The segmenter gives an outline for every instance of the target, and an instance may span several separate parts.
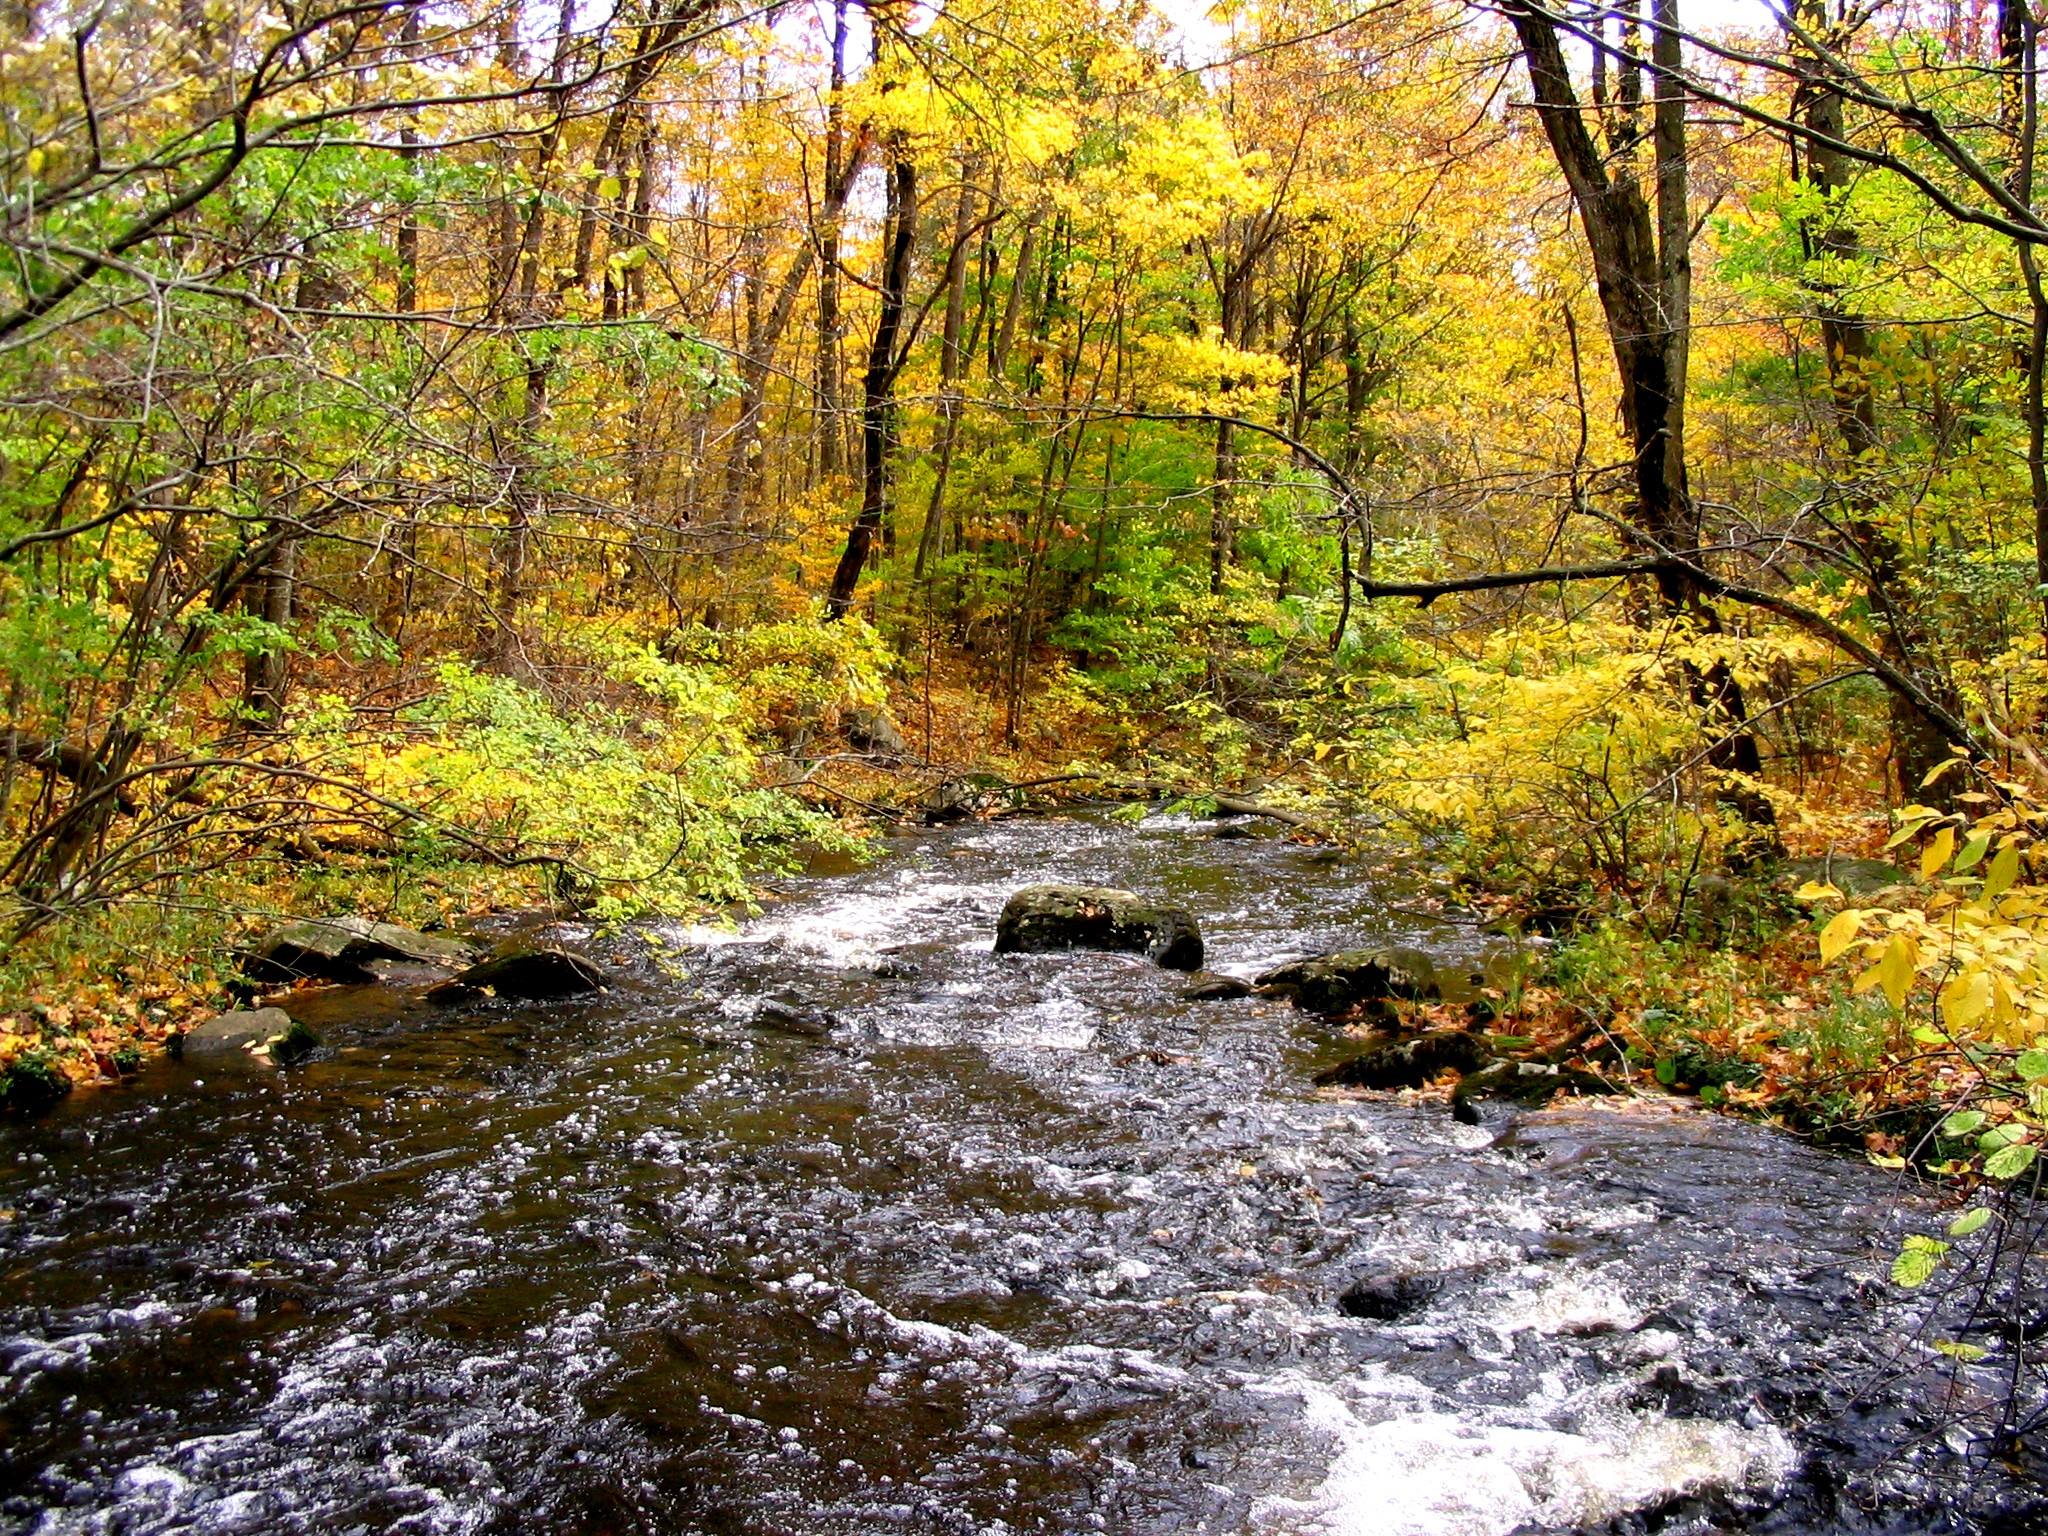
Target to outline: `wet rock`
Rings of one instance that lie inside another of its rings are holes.
[[[1256,985],[1265,995],[1285,995],[1303,1010],[1323,1014],[1340,1014],[1360,1006],[1397,1000],[1421,1000],[1440,996],[1434,961],[1419,951],[1400,946],[1370,950],[1351,950],[1289,962],[1257,976]]]
[[[1011,895],[998,921],[995,953],[1041,953],[1077,949],[1141,953],[1165,968],[1188,971],[1200,969],[1204,944],[1192,915],[1184,908],[1149,903],[1135,893],[1113,888],[1044,884],[1025,887]]]
[[[1217,825],[1210,835],[1214,840],[1255,840],[1268,838],[1276,834],[1271,827],[1248,820],[1230,820]]]
[[[1438,1030],[1403,1040],[1388,1039],[1363,1053],[1316,1076],[1317,1084],[1380,1089],[1419,1087],[1448,1070],[1471,1074],[1492,1060],[1482,1040],[1464,1031]]]
[[[285,1065],[302,1059],[320,1044],[318,1036],[278,1007],[222,1013],[175,1038],[173,1053],[186,1061],[223,1063],[256,1059]]]
[[[286,982],[310,978],[344,982],[375,980],[374,965],[379,962],[408,962],[452,970],[472,962],[477,951],[461,941],[355,915],[342,915],[296,921],[279,928],[240,953],[242,969],[253,981]]]
[[[1505,1101],[1524,1108],[1538,1107],[1562,1092],[1601,1095],[1615,1093],[1614,1086],[1593,1072],[1545,1063],[1498,1060],[1466,1074],[1453,1090],[1451,1104],[1453,1116],[1462,1123],[1474,1125],[1484,1124],[1483,1101],[1490,1100]]]
[[[70,1076],[60,1065],[40,1053],[15,1060],[0,1076],[0,1110],[32,1115],[46,1111],[71,1092],[73,1086]]]
[[[920,816],[926,825],[944,825],[970,819],[982,809],[982,797],[974,784],[958,779],[946,779],[928,791],[919,803]]]
[[[902,758],[910,755],[910,749],[898,726],[884,710],[865,707],[854,707],[841,714],[841,729],[848,743],[856,749],[875,756]]]
[[[1251,996],[1253,991],[1251,984],[1239,978],[1211,971],[1196,971],[1191,978],[1191,985],[1180,994],[1183,1001],[1222,1001],[1242,999]]]
[[[1419,1310],[1437,1296],[1444,1286],[1443,1276],[1424,1273],[1391,1273],[1362,1277],[1338,1296],[1338,1309],[1349,1316],[1365,1320],[1391,1322]]]
[[[590,958],[561,948],[513,946],[499,951],[426,994],[432,1002],[458,1002],[489,994],[504,998],[545,1001],[604,989],[608,980],[606,971]]]
[[[838,1025],[838,1019],[828,1011],[812,1008],[794,1001],[770,998],[763,1001],[757,1009],[751,1021],[755,1026],[781,1033],[808,1038],[821,1038],[830,1034]]]
[[[914,979],[922,974],[922,967],[917,962],[902,957],[884,954],[871,969],[870,973],[876,980],[903,980]]]

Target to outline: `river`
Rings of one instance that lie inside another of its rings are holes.
[[[300,1068],[210,1075],[168,1062],[0,1138],[0,1525],[34,1534],[171,1532],[950,1533],[1354,1533],[1358,1536],[1505,1536],[1516,1531],[1852,1533],[2038,1529],[2028,1494],[1959,1460],[1929,1406],[1938,1380],[1883,1278],[1903,1220],[1899,1177],[1668,1100],[1585,1104],[1463,1127],[1440,1105],[1339,1096],[1309,1083],[1348,1043],[1276,1001],[1182,1002],[1183,978],[1120,955],[993,956],[989,940],[1006,892],[1043,878],[1126,885],[1194,908],[1216,967],[1245,975],[1283,956],[1392,938],[1479,966],[1495,941],[1414,907],[1409,881],[1327,853],[1161,818],[1013,822],[903,836],[870,868],[807,877],[737,931],[669,927],[617,940],[564,930],[621,966],[621,984],[587,1003],[440,1011],[378,986],[297,1001],[328,1045]],[[842,1020],[825,1040],[757,1028],[760,1000],[783,991]],[[1379,1281],[1380,1316],[1349,1316],[1338,1299],[1359,1280]]]

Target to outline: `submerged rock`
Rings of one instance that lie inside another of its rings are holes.
[[[1444,1288],[1444,1277],[1426,1273],[1389,1273],[1364,1277],[1352,1283],[1337,1299],[1338,1309],[1350,1317],[1374,1321],[1394,1321],[1427,1305]]]
[[[1351,950],[1289,962],[1257,976],[1255,985],[1268,995],[1285,995],[1303,1010],[1323,1014],[1343,1013],[1360,1006],[1398,1000],[1423,1000],[1440,996],[1434,961],[1420,951],[1400,946],[1369,950]]]
[[[1317,1084],[1382,1089],[1419,1087],[1448,1070],[1471,1074],[1492,1060],[1483,1041],[1469,1032],[1441,1029],[1403,1040],[1386,1040],[1363,1053],[1317,1075]]]
[[[488,993],[499,997],[524,1000],[549,1000],[605,989],[608,977],[604,969],[590,958],[561,948],[517,946],[503,949],[427,993],[432,1002],[458,1002]]]
[[[998,921],[995,953],[1037,953],[1082,949],[1144,954],[1165,968],[1187,971],[1199,970],[1204,956],[1203,942],[1193,917],[1185,908],[1149,903],[1135,893],[1114,888],[1043,884],[1021,888],[1010,897]]]
[[[1545,1063],[1498,1060],[1465,1075],[1453,1090],[1451,1101],[1452,1114],[1462,1123],[1476,1125],[1485,1123],[1481,1103],[1488,1099],[1504,1100],[1520,1107],[1538,1107],[1562,1092],[1601,1095],[1615,1093],[1615,1086],[1593,1072]]]
[[[303,1058],[319,1045],[319,1037],[279,1007],[234,1011],[215,1016],[174,1039],[174,1054],[185,1060],[218,1062],[253,1059],[288,1065]]]
[[[425,934],[403,926],[350,914],[295,921],[276,930],[241,952],[242,970],[258,982],[288,982],[307,978],[356,983],[375,979],[374,964],[381,961],[409,962],[451,969],[471,963],[477,953],[472,946],[453,938]]]
[[[1192,976],[1190,985],[1180,995],[1184,1001],[1221,1001],[1242,999],[1252,995],[1253,989],[1250,983],[1236,977],[1209,971],[1197,971]]]
[[[829,1012],[789,1000],[772,998],[762,1001],[751,1021],[755,1026],[786,1034],[809,1038],[821,1038],[830,1034],[838,1025],[838,1018]]]

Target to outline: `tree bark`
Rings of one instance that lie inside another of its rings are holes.
[[[1543,128],[1573,195],[1594,263],[1596,286],[1617,365],[1623,421],[1632,449],[1634,498],[1629,517],[1655,551],[1685,554],[1698,548],[1698,530],[1687,482],[1684,417],[1689,328],[1690,228],[1683,90],[1676,77],[1681,61],[1676,0],[1653,0],[1651,60],[1657,66],[1651,113],[1655,212],[1631,173],[1625,144],[1613,170],[1589,130],[1553,18],[1522,0],[1511,0],[1505,10],[1518,35]],[[1729,723],[1710,762],[1723,773],[1754,781],[1762,772],[1755,735],[1742,728],[1747,712],[1741,688],[1725,665],[1694,670],[1691,690],[1703,710]],[[1665,611],[1715,633],[1721,627],[1689,559],[1659,565],[1655,578]],[[1727,789],[1723,801],[1760,828],[1773,824],[1767,801],[1747,786]],[[1624,122],[1632,118],[1629,85],[1633,71],[1623,70]]]
[[[895,147],[885,218],[885,247],[877,320],[864,372],[861,426],[862,466],[862,501],[828,591],[827,618],[836,621],[851,609],[863,568],[888,516],[888,453],[893,422],[893,389],[898,370],[897,341],[903,317],[915,233],[916,205],[916,167],[900,144]]]

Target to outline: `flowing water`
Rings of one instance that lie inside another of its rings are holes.
[[[1246,974],[1283,956],[1393,937],[1477,966],[1488,944],[1470,927],[1397,910],[1406,882],[1312,851],[1161,820],[1015,823],[906,837],[869,870],[809,878],[739,931],[668,931],[666,964],[615,944],[622,983],[590,1003],[438,1012],[379,987],[299,1000],[328,1048],[298,1069],[211,1075],[168,1063],[0,1140],[0,1524],[26,1531],[742,1533],[1357,1533],[1361,1536],[1504,1536],[1511,1531],[1895,1532],[2029,1527],[2023,1491],[1969,1479],[1924,1412],[1926,1358],[1884,1299],[1901,1191],[1894,1178],[1746,1125],[1661,1105],[1571,1107],[1465,1128],[1435,1104],[1320,1094],[1309,1081],[1347,1042],[1275,1002],[1182,1002],[1183,979],[1126,956],[990,954],[993,920],[1010,888],[1040,878],[1123,884],[1194,908],[1216,967]],[[795,1038],[753,1024],[761,999],[782,991],[840,1017],[829,1039]],[[1337,1297],[1359,1278],[1418,1277],[1385,1319],[1347,1316]]]

